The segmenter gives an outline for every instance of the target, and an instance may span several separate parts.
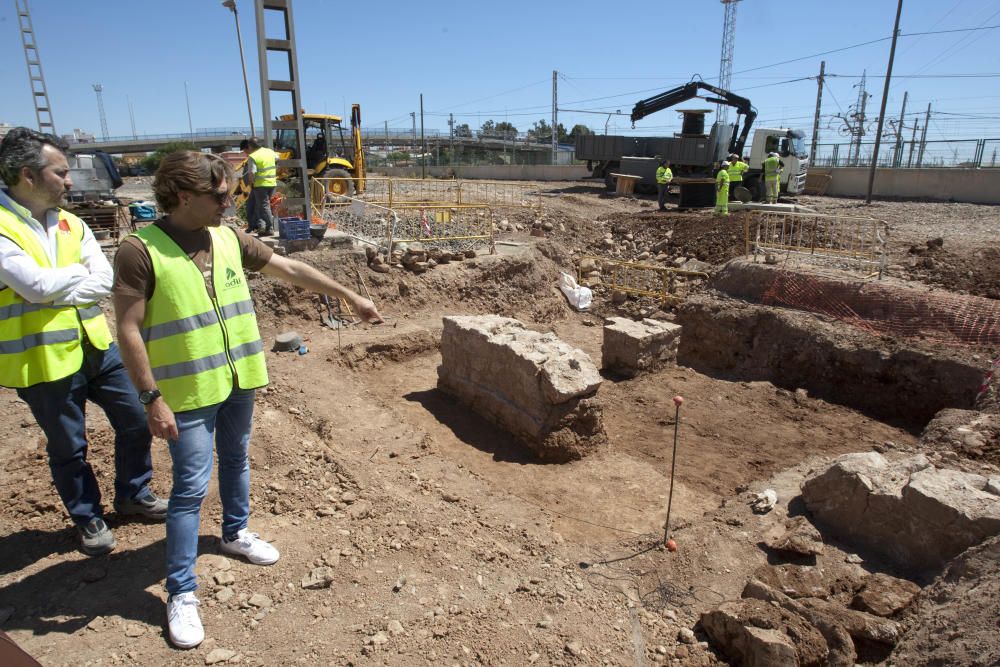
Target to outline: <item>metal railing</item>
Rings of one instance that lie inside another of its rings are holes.
[[[889,168],[929,168],[933,167],[986,168],[1000,167],[1000,138],[963,139],[955,140],[904,141],[897,142],[891,139],[880,144],[878,166]],[[874,142],[860,144],[842,143],[818,144],[814,166],[825,167],[870,167],[873,153]]]
[[[820,214],[758,211],[744,223],[746,255],[754,257],[755,262],[762,256],[767,261],[782,255],[829,268],[860,269],[870,271],[881,279],[887,263],[888,226],[885,222],[870,218]]]

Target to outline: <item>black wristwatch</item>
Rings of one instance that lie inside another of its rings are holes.
[[[159,389],[154,389],[152,390],[148,390],[140,391],[138,395],[138,401],[146,407],[162,395]]]

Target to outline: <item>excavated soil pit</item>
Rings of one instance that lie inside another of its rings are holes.
[[[677,320],[684,328],[677,360],[707,374],[733,379],[769,381],[787,389],[805,389],[811,394],[917,430],[924,426],[943,408],[971,408],[989,359],[988,351],[955,344],[965,332],[949,318],[935,317],[933,297],[924,290],[868,283],[862,288],[844,280],[807,275],[794,284],[820,285],[812,302],[822,314],[761,304],[788,280],[791,270],[735,260],[714,276],[710,286],[714,291],[691,298],[679,310]],[[925,340],[878,335],[877,326],[890,328],[877,308],[905,309],[919,325],[918,333]],[[843,320],[861,324],[849,327]]]
[[[439,266],[422,275],[368,272],[361,258],[320,249],[297,254],[363,294],[358,269],[388,322],[380,327],[356,326],[337,332],[319,326],[323,310],[316,296],[256,276],[250,279],[265,339],[294,328],[307,340],[308,354],[266,352],[272,384],[258,395],[252,443],[252,528],[280,546],[282,560],[264,569],[216,555],[220,509],[214,481],[203,514],[199,596],[210,642],[182,657],[163,638],[163,526],[110,518],[120,548],[100,562],[81,557],[48,478],[40,432],[12,391],[0,394],[6,410],[0,431],[0,490],[9,500],[0,511],[0,544],[11,557],[0,570],[0,625],[45,663],[203,664],[214,649],[233,650],[241,664],[307,663],[398,664],[720,664],[724,659],[706,645],[678,639],[678,631],[695,628],[699,613],[738,595],[750,573],[768,558],[757,544],[776,518],[752,514],[746,501],[766,484],[778,490],[781,505],[796,493],[798,481],[783,471],[798,462],[871,448],[908,449],[917,443],[913,434],[862,412],[782,387],[801,386],[723,374],[706,363],[703,372],[682,365],[622,382],[607,378],[600,391],[609,443],[605,452],[571,464],[540,464],[502,432],[436,390],[441,316],[492,313],[515,317],[601,359],[601,318],[570,312],[556,286],[559,271],[574,264],[554,242],[542,241],[537,252]],[[681,548],[673,555],[650,547],[661,537],[669,482],[675,394],[683,395],[672,522]],[[113,465],[111,428],[95,409],[88,422],[91,461],[110,500]],[[153,488],[163,496],[169,491],[169,460],[164,442],[155,443]],[[304,587],[321,567],[332,580],[326,589]],[[565,223],[570,232],[589,225],[581,214]]]

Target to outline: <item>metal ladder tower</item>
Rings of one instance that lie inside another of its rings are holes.
[[[108,141],[109,135],[107,121],[103,101],[103,85],[98,83],[96,84],[92,84],[93,89],[96,93],[102,137],[103,140]]]
[[[736,4],[741,0],[720,0],[724,7],[724,24],[719,76],[719,87],[725,90],[730,90],[732,73],[736,23]],[[724,124],[728,121],[729,106],[720,103],[717,107],[717,122]]]
[[[38,50],[37,43],[30,16],[27,0],[15,0],[16,7],[29,78],[39,131],[55,134],[56,130],[53,122],[50,105]]]
[[[294,135],[292,145],[296,146],[297,159],[277,160],[276,166],[289,171],[292,177],[298,176],[302,185],[303,197],[286,198],[285,205],[289,207],[301,206],[304,218],[311,222],[309,171],[305,155],[305,136],[292,12],[292,0],[255,0],[255,11],[264,131],[263,141],[265,146],[273,149],[273,130],[291,131]],[[272,120],[271,93],[285,93],[291,99],[287,114],[293,116],[293,120]],[[268,55],[272,53],[283,55],[288,71],[276,73],[286,78],[270,79]],[[278,16],[278,23],[284,28],[283,33],[271,39],[266,34],[267,26],[266,12],[274,12],[268,16]],[[289,142],[283,142],[284,147],[289,147]]]

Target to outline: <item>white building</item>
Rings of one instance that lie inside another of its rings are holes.
[[[95,139],[94,135],[77,128],[73,130],[73,134],[68,134],[62,135],[62,139],[70,144],[83,143],[94,143]]]

